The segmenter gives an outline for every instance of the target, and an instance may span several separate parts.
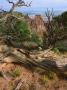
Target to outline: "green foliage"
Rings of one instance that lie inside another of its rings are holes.
[[[47,75],[42,75],[41,79],[44,83],[45,82],[49,81],[49,79]]]
[[[47,70],[40,68],[36,67],[38,68],[34,68],[34,71],[39,73],[41,75],[40,80],[44,82],[46,81],[46,82],[50,80],[54,79],[54,78],[56,75],[56,73],[51,70]]]
[[[42,42],[36,34],[31,34],[31,41],[32,41],[38,44],[38,46],[42,46]]]
[[[56,74],[55,73],[55,72],[48,70],[45,75],[49,78],[47,79],[53,79]]]
[[[57,41],[55,47],[61,52],[67,52],[67,39],[65,40],[63,40]]]
[[[27,24],[25,20],[19,20],[12,17],[12,21],[10,20],[11,18],[9,20],[10,22],[7,21],[7,23],[2,22],[1,24],[0,22],[0,33],[4,34],[5,35],[10,36],[14,39],[12,40],[19,41],[24,41],[30,39],[30,32],[29,32]]]
[[[67,48],[65,47],[58,47],[59,51],[63,53],[63,52],[67,52]]]
[[[67,34],[67,12],[63,12],[61,15],[57,16],[56,15],[53,19],[54,22],[56,22],[58,27],[56,31],[59,29],[59,33],[65,34],[66,32]],[[55,23],[55,25],[56,25],[56,24]]]
[[[44,82],[48,82],[50,80],[54,79],[54,78],[56,75],[57,74],[49,70],[47,71],[46,71],[44,75],[41,76],[41,80]]]
[[[62,22],[63,26],[67,26],[67,10],[65,13],[64,11],[61,15],[54,17],[54,20],[58,22],[58,23],[60,26]]]
[[[55,53],[60,54],[60,52],[58,48],[56,47],[52,49]]]
[[[50,45],[54,45],[55,46],[56,41],[59,40],[63,39],[67,37],[67,12],[64,12],[64,13],[58,16],[54,17],[52,21],[51,20],[50,25],[48,29],[48,42]],[[58,49],[58,48],[57,47],[57,49]],[[56,49],[56,51],[57,51],[57,50]]]
[[[4,34],[5,32],[5,28],[6,30],[4,23],[2,22],[0,22],[0,35],[1,33]]]
[[[53,27],[52,25],[53,28],[52,29],[55,34],[60,32],[60,28],[57,22],[55,22],[57,21],[53,22]]]
[[[58,21],[59,26],[61,22],[61,17],[62,19],[61,15],[57,16],[56,16],[52,19],[55,20],[57,23]]]
[[[15,69],[15,70],[11,72],[11,75],[14,77],[20,76],[21,72],[22,71],[18,68]]]
[[[51,22],[50,30],[48,30],[49,32],[48,33],[49,35],[44,37],[44,40],[40,39],[36,34],[31,34],[29,30],[28,29],[28,25],[24,17],[22,20],[18,20],[17,18],[13,17],[9,17],[7,21],[5,22],[0,22],[0,34],[3,33],[1,34],[7,35],[12,37],[13,39],[14,40],[18,42],[21,41],[19,42],[27,41],[31,41],[35,42],[38,46],[43,47],[43,46],[47,48],[49,45],[48,44],[50,39],[50,44],[53,44],[56,38],[59,37],[63,37],[61,36],[65,34],[66,36],[67,30],[67,29],[65,29],[67,25],[67,12],[64,12],[63,14],[53,18],[53,20]],[[19,17],[23,17],[25,16],[20,13],[15,13],[17,12],[14,13],[17,17],[21,18]],[[64,29],[61,27],[61,22],[62,22]],[[59,51],[61,49],[60,47]],[[49,36],[49,40],[48,37],[48,36]],[[58,52],[57,49],[56,51]],[[44,46],[43,44],[44,42]]]
[[[62,21],[64,26],[67,26],[67,12],[63,12],[65,13],[62,13],[61,17],[62,15]]]
[[[30,39],[30,33],[28,29],[27,23],[24,21],[17,21],[14,27],[16,30],[16,32],[19,32],[17,34],[19,35],[17,35],[20,40],[24,41]]]

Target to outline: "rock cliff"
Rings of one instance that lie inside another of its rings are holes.
[[[40,38],[44,37],[43,36],[43,32],[46,32],[46,27],[44,22],[41,16],[42,15],[34,15],[36,16],[29,18],[31,17],[27,17],[28,25],[30,31],[34,34],[35,34]]]

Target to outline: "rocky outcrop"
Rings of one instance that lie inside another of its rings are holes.
[[[28,18],[30,17],[27,18],[29,30],[33,33],[35,34],[40,38],[44,37],[43,36],[43,32],[46,32],[46,27],[44,22],[41,16],[42,15],[35,15],[34,17]]]

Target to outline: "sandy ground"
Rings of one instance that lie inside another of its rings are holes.
[[[29,65],[29,68],[15,64],[9,64],[3,63],[5,64],[0,64],[0,71],[1,71],[5,72],[0,76],[0,90],[62,90],[67,90],[67,80],[65,79],[58,78],[57,76],[53,76],[55,77],[52,79],[47,80],[43,78],[42,80],[42,76],[45,74],[40,74],[34,70],[33,71]],[[17,88],[18,85],[21,87],[18,89]],[[21,81],[21,86],[20,84]],[[6,75],[3,75],[4,74]]]

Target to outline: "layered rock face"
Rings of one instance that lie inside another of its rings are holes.
[[[35,34],[40,38],[44,37],[43,36],[43,32],[46,32],[46,27],[44,22],[41,16],[42,15],[37,15],[33,17],[27,19],[28,21],[29,30],[34,34]]]

